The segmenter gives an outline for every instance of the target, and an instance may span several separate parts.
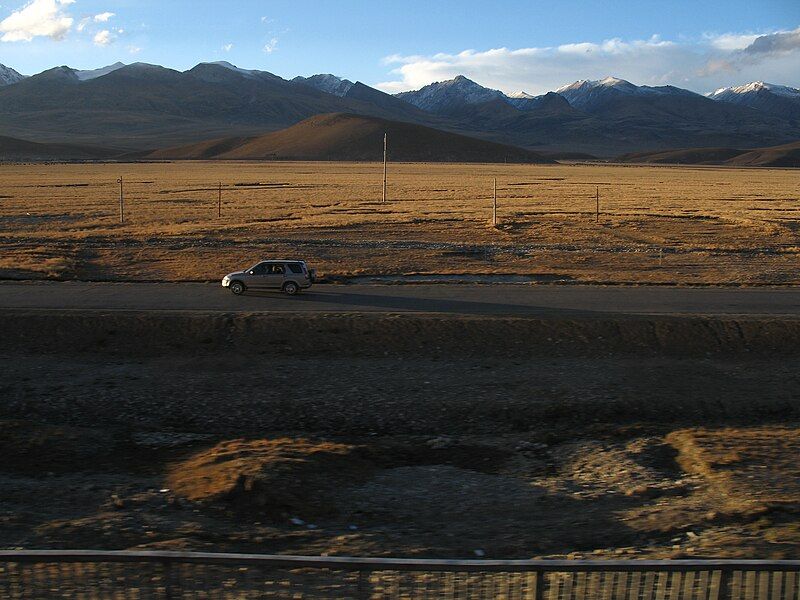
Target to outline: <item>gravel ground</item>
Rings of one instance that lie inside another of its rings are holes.
[[[6,375],[0,385],[0,417],[55,423],[106,425],[123,429],[257,435],[269,431],[341,434],[435,434],[525,432],[544,424],[572,427],[594,422],[620,423],[644,421],[704,425],[714,422],[740,422],[788,419],[799,415],[796,399],[800,390],[800,358],[773,359],[561,358],[528,360],[485,359],[339,358],[206,356],[123,359],[88,355],[81,357],[0,355],[0,370]]]

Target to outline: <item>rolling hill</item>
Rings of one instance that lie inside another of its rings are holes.
[[[785,145],[747,150],[730,148],[696,148],[675,150],[660,152],[626,154],[617,158],[617,162],[659,164],[714,165],[745,166],[758,167],[800,167],[800,141]]]
[[[389,135],[389,153],[392,161],[413,162],[420,161],[548,163],[553,161],[533,151],[442,131],[414,124],[349,114],[338,113],[315,116],[284,130],[253,137],[235,137],[212,140],[190,145],[155,151],[146,155],[147,159],[241,159],[377,161],[381,160],[384,131]]]
[[[727,161],[727,164],[738,166],[782,167],[800,167],[800,142],[775,147],[763,148],[747,151]]]
[[[32,161],[55,160],[93,160],[108,159],[120,154],[119,150],[71,144],[56,144],[38,143],[20,139],[0,136],[0,161]]]

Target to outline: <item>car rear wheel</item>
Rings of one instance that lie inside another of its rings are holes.
[[[283,291],[287,294],[291,296],[296,295],[299,291],[299,287],[296,283],[292,282],[287,282],[284,286]]]
[[[240,295],[245,291],[245,287],[244,286],[241,282],[236,281],[230,284],[230,289],[232,293],[236,295]]]

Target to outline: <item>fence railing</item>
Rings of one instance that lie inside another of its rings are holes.
[[[292,599],[303,598],[371,600],[381,599],[552,600],[800,600],[800,561],[717,560],[631,561],[540,560],[446,560],[279,556],[240,554],[160,552],[48,551],[0,551],[0,598],[20,600],[52,598],[97,599]]]

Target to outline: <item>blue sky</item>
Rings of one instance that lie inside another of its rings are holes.
[[[163,0],[0,0],[0,62],[28,75],[62,63],[87,70],[116,62],[150,62],[184,70],[202,61],[227,60],[242,67],[264,69],[285,77],[328,72],[396,92],[463,73],[482,83],[508,92],[522,89],[536,94],[579,79],[615,75],[642,84],[670,83],[703,92],[756,79],[800,86],[800,0],[660,1],[600,1],[546,2],[515,0],[408,0],[400,1],[323,0],[207,1]]]

